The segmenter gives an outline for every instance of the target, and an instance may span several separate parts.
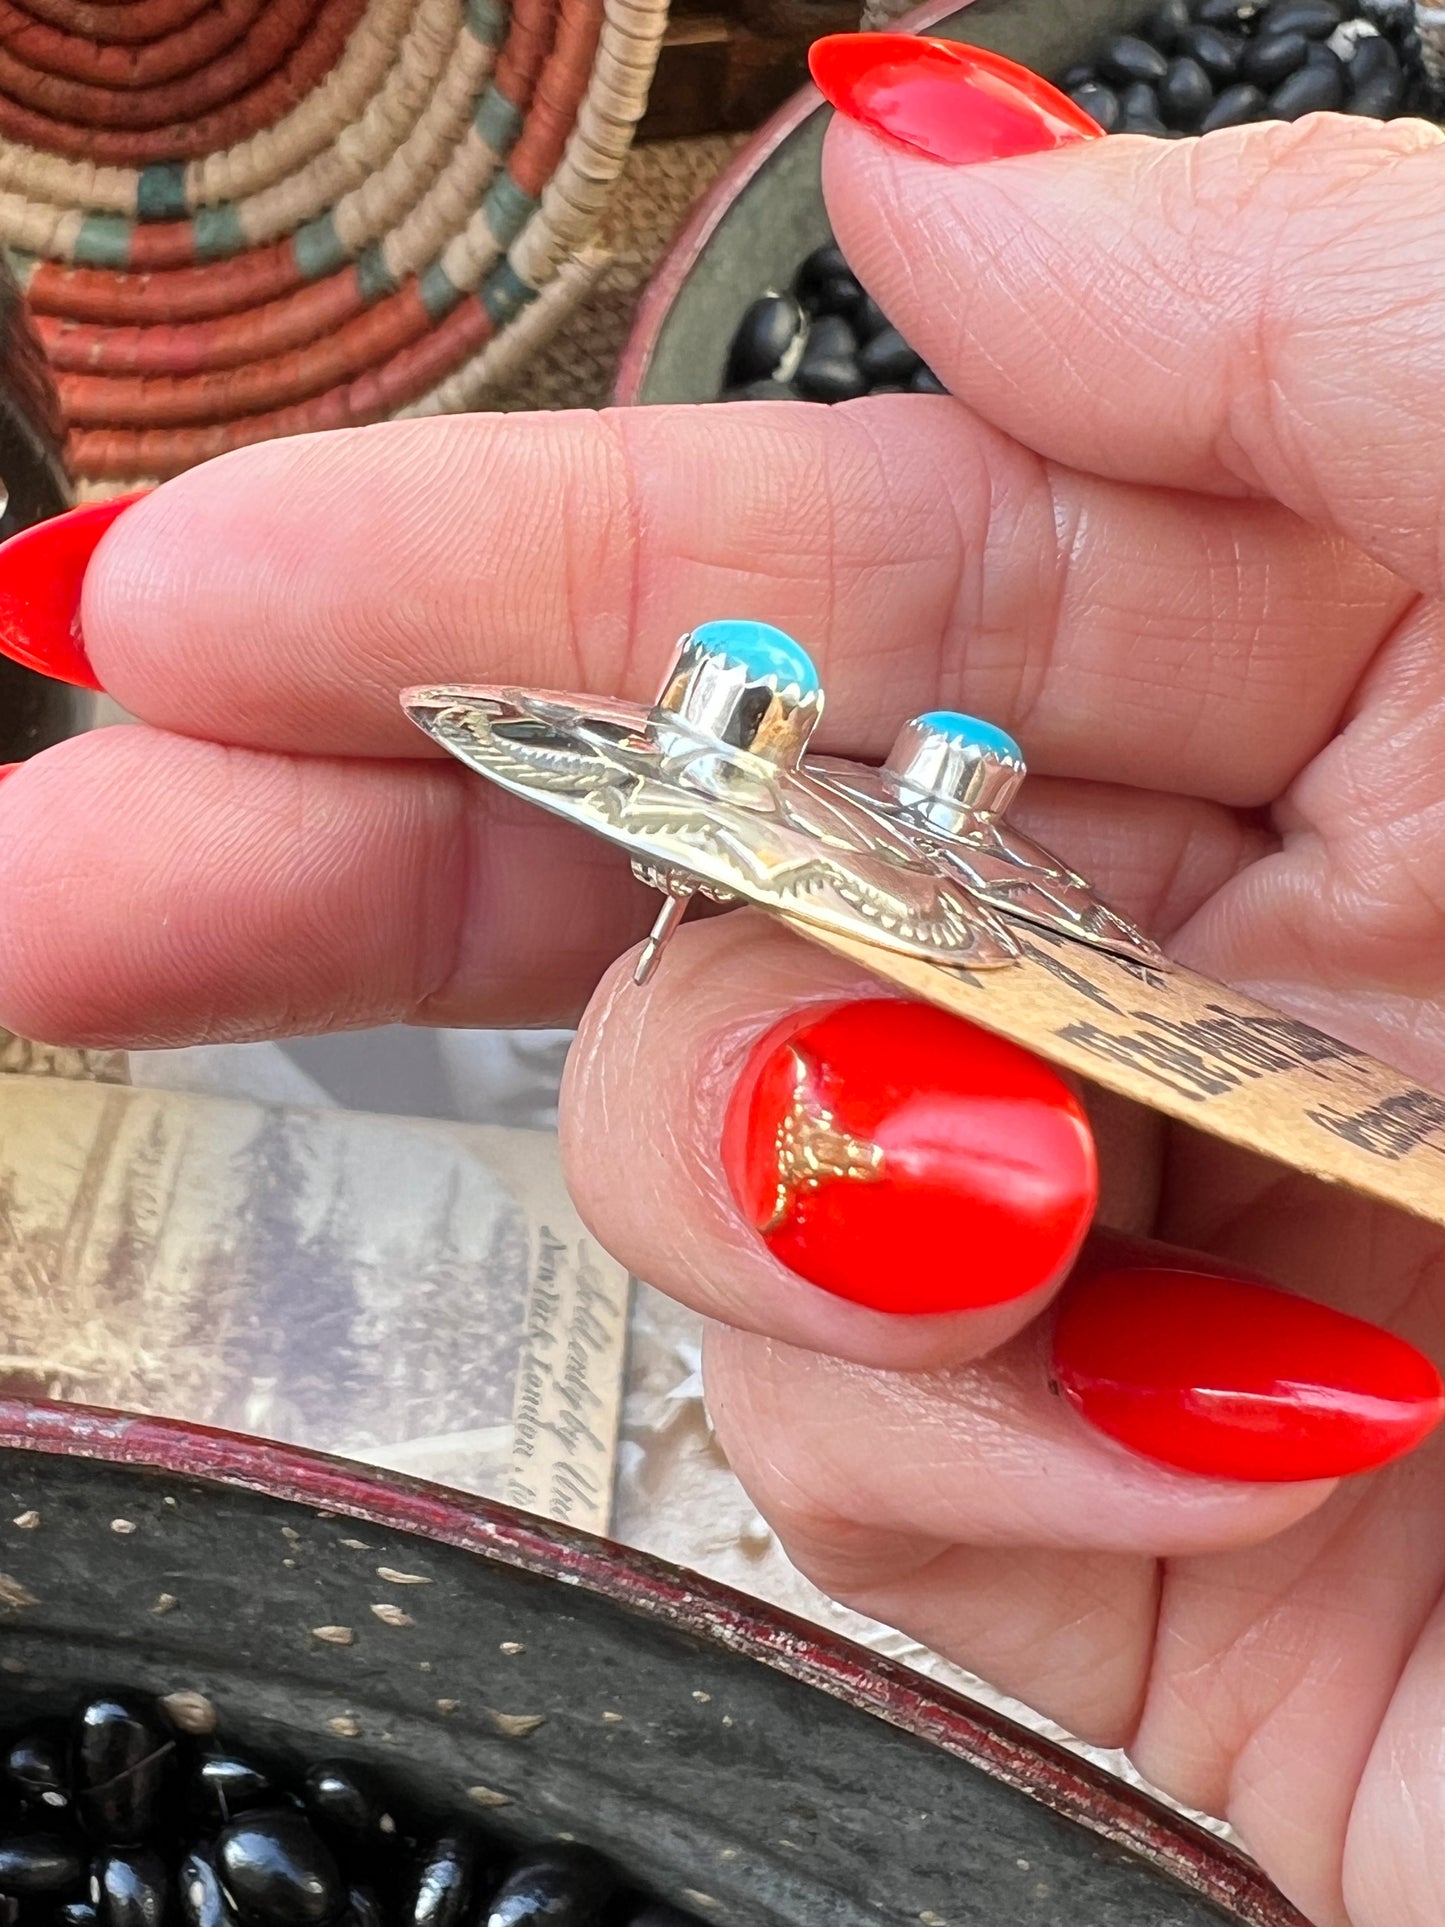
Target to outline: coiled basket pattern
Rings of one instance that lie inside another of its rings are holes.
[[[644,108],[667,15],[662,0],[0,0],[0,242],[9,251],[57,379],[68,431],[67,458],[82,495],[146,484],[245,443],[324,428],[475,407],[553,331],[603,265],[590,240]]]

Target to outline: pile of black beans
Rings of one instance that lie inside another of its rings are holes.
[[[1334,0],[1164,0],[1135,32],[1111,36],[1092,60],[1067,70],[1058,83],[1105,131],[1177,138],[1253,121],[1294,120],[1314,111],[1333,110],[1385,119],[1408,113],[1445,121],[1445,100],[1423,71],[1411,0],[1363,0],[1351,7]],[[746,310],[730,347],[721,400],[802,399],[831,403],[876,393],[943,393],[943,386],[858,283],[837,246],[830,242],[806,257],[788,290],[768,290]]]
[[[1328,0],[1164,0],[1138,31],[1108,39],[1092,61],[1070,69],[1062,78],[1063,89],[1107,131],[1178,137],[1264,120],[1294,121],[1311,112],[1336,111],[1387,120],[1405,112],[1437,119],[1443,104],[1423,71],[1411,0],[1367,0],[1356,8]]]
[[[0,1927],[375,1927],[694,1927],[685,1915],[631,1891],[606,1859],[587,1848],[559,1843],[518,1856],[468,1817],[415,1816],[381,1782],[349,1763],[323,1760],[296,1774],[230,1748],[222,1740],[177,1726],[159,1703],[119,1692],[95,1695],[69,1719],[28,1726],[0,1743]],[[197,1695],[179,1696],[192,1713]]]
[[[947,391],[854,278],[840,249],[831,243],[809,254],[798,271],[791,292],[765,292],[744,314],[730,347],[723,400],[802,399],[833,403],[872,393],[916,392],[941,394]]]

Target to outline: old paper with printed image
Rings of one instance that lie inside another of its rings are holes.
[[[585,1232],[567,1196],[551,1134],[254,1103],[38,1077],[0,1076],[0,1392],[144,1410],[335,1452],[522,1505],[595,1531],[608,1528],[624,1363],[628,1277]]]

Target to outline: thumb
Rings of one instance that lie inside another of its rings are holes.
[[[997,57],[951,43],[882,35],[837,38],[814,49],[818,82],[843,112],[827,138],[824,184],[836,234],[857,274],[912,345],[974,411],[1037,452],[1095,475],[1178,488],[1268,495],[1364,547],[1427,593],[1445,585],[1445,437],[1445,135],[1425,123],[1319,115],[1165,143],[1142,137],[1089,138],[1072,103]],[[925,158],[919,145],[981,165]]]

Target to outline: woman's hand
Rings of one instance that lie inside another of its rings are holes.
[[[817,656],[829,694],[824,748],[876,757],[904,716],[945,703],[994,719],[1021,738],[1034,771],[1020,818],[1180,957],[1445,1088],[1445,139],[1420,125],[1314,120],[1167,145],[1125,138],[972,167],[939,166],[840,122],[828,137],[827,190],[838,237],[875,297],[960,399],[421,421],[254,449],[189,475],[122,515],[85,576],[82,626],[98,678],[141,721],[48,751],[0,790],[0,1021],[51,1040],[144,1046],[388,1023],[519,1025],[585,1016],[566,1091],[565,1146],[579,1206],[621,1260],[710,1317],[709,1402],[739,1476],[812,1578],[1135,1760],[1172,1794],[1232,1818],[1272,1875],[1321,1924],[1436,1927],[1445,1879],[1445,1444],[1353,1483],[1246,1483],[1181,1473],[1124,1453],[1051,1393],[1043,1309],[1059,1278],[971,1270],[969,1170],[958,1167],[956,1308],[924,1317],[886,1312],[897,1283],[858,1257],[846,1297],[790,1271],[740,1208],[719,1153],[727,1117],[757,1081],[756,1040],[796,1013],[879,995],[879,986],[748,913],[686,927],[645,994],[613,960],[642,935],[655,907],[608,850],[426,753],[396,700],[415,681],[510,681],[652,698],[678,634],[708,617],[753,615],[787,628]],[[1445,1354],[1445,1241],[1435,1232],[1110,1103],[1093,1109],[1109,1225],[1211,1254],[1196,1272],[1260,1274]],[[850,1103],[889,1060],[888,1006],[871,1054],[818,1045]],[[1261,1370],[1267,1318],[1195,1328],[1200,1344]],[[1197,1278],[1138,1302],[1165,1344],[1173,1307],[1238,1305]],[[1338,1330],[1287,1299],[1281,1342],[1338,1349]],[[942,1052],[937,1086],[960,1115],[978,1094]],[[1117,1245],[1086,1265],[1141,1262]]]

